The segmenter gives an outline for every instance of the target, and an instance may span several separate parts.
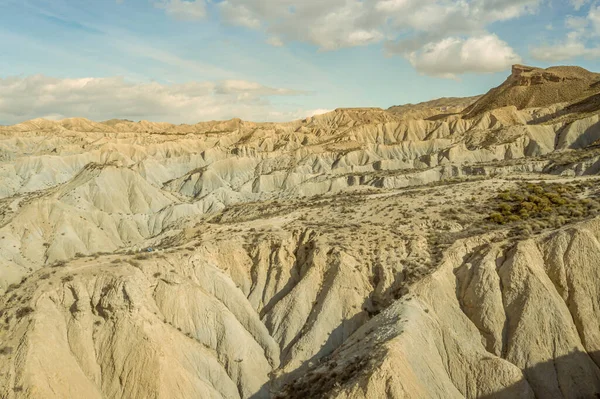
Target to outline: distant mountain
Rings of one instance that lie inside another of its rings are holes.
[[[388,111],[395,114],[406,118],[417,119],[427,119],[433,117],[459,113],[472,104],[481,98],[481,96],[474,96],[472,97],[454,97],[442,98],[416,104],[409,104],[393,106],[387,109]]]

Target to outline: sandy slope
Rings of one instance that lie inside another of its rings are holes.
[[[581,200],[598,203],[600,118],[593,93],[598,75],[571,68],[540,70],[517,66],[506,84],[477,99],[448,99],[394,109],[343,109],[304,120],[281,124],[232,121],[180,125],[114,120],[99,123],[77,118],[60,121],[34,120],[0,130],[0,397],[63,398],[258,398],[281,397],[397,398],[454,397],[589,397],[600,392],[599,346],[600,230],[597,213],[562,221],[561,226],[546,223],[533,234],[486,220],[499,193],[530,182],[547,181],[580,186]],[[589,88],[589,98],[556,88],[564,84]]]

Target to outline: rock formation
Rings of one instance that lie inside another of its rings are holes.
[[[0,129],[0,398],[575,398],[600,396],[600,138],[599,75],[574,67],[541,69],[516,66],[506,83],[479,98],[449,99],[389,109],[342,109],[291,123],[255,123],[238,120],[183,125],[119,120],[96,122],[83,119],[35,120]]]

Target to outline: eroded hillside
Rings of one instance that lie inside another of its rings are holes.
[[[181,125],[113,120],[101,123],[80,119],[57,121],[36,120],[0,129],[0,377],[0,396],[10,398],[123,398],[415,397],[589,397],[600,393],[599,345],[600,299],[600,196],[597,176],[600,169],[600,110],[596,106],[600,76],[572,68],[541,70],[517,67],[508,82],[479,99],[452,99],[394,109],[343,109],[304,120],[281,124],[232,121]],[[554,86],[565,82],[583,87],[579,94],[537,104],[538,92],[563,93]],[[506,103],[517,89],[519,103]]]

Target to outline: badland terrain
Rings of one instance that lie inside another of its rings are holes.
[[[444,99],[383,109],[344,109],[288,123],[257,123],[234,120],[183,125],[119,120],[96,122],[84,119],[34,120],[0,128],[0,398],[583,398],[600,396],[600,75],[575,67],[536,68],[516,65],[506,82],[481,97]]]

